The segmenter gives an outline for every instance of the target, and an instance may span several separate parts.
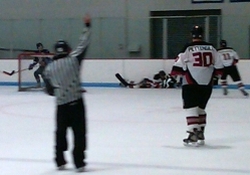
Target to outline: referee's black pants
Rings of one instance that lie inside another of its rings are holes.
[[[62,105],[58,105],[57,107],[56,122],[56,143],[55,150],[56,152],[55,159],[57,166],[60,166],[66,164],[66,163],[63,152],[67,150],[68,146],[66,135],[67,135],[67,128],[70,127],[72,128],[74,137],[74,146],[72,154],[73,156],[74,163],[76,167],[77,168],[85,166],[85,162],[84,161],[85,157],[86,143],[86,126],[85,107],[83,101],[83,99],[79,99],[79,100]]]

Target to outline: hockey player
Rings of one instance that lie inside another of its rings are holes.
[[[67,151],[67,140],[66,136],[67,128],[70,127],[72,128],[74,137],[74,147],[72,152],[74,164],[78,172],[83,172],[86,165],[85,159],[86,143],[86,123],[85,108],[83,100],[82,93],[80,77],[80,67],[85,55],[88,46],[90,41],[90,17],[86,16],[84,19],[85,27],[79,43],[75,50],[71,52],[71,49],[67,42],[62,40],[58,41],[55,45],[55,51],[56,55],[53,62],[48,65],[45,69],[44,73],[48,83],[46,85],[47,92],[51,95],[55,95],[56,97],[57,110],[56,117],[56,126],[55,161],[59,171],[65,169],[66,161],[64,156],[64,152]]]
[[[213,88],[212,83],[214,74],[222,74],[223,65],[218,53],[215,48],[211,44],[206,42],[202,40],[203,34],[203,30],[201,26],[196,25],[192,28],[191,32],[192,36],[192,42],[186,45],[183,50],[178,56],[172,68],[171,75],[183,75],[182,89],[183,107],[185,109],[186,115],[187,128],[188,138],[183,139],[184,145],[205,145],[205,138],[204,133],[207,120],[206,121],[207,114],[205,110],[207,104],[210,98]]]
[[[172,74],[166,74],[165,71],[161,70],[160,72],[159,70],[159,73],[154,75],[153,79],[157,81],[154,83],[158,84],[159,88],[176,88],[177,80],[172,76],[170,75]]]
[[[223,74],[221,78],[221,85],[223,90],[223,94],[226,95],[228,94],[228,90],[227,85],[228,87],[227,80],[227,76],[229,76],[232,78],[233,82],[236,82],[238,86],[238,88],[242,93],[244,96],[248,96],[249,94],[245,91],[244,86],[244,85],[241,79],[240,74],[237,68],[237,64],[239,60],[239,57],[236,51],[232,48],[227,46],[227,44],[226,40],[221,40],[220,44],[220,48],[218,50],[224,66]]]
[[[42,58],[35,57],[33,61],[34,62],[30,64],[28,69],[31,70],[32,70],[35,65],[39,64],[39,66],[34,72],[34,76],[36,80],[37,84],[37,87],[41,87],[41,82],[40,77],[41,75],[42,79],[44,79],[43,75],[43,71],[44,71],[46,65],[50,63],[52,60],[50,58],[46,57],[40,57]],[[41,54],[45,54],[50,52],[46,49],[45,50],[42,43],[38,43],[36,44],[37,50],[35,53]]]
[[[136,88],[176,88],[177,86],[177,80],[170,74],[167,75],[165,72],[165,71],[162,70],[158,72],[160,73],[155,74],[153,78],[155,80],[148,79],[150,78],[145,78],[140,81],[141,82],[136,83],[133,81],[129,81],[131,82],[126,81],[119,73],[115,74],[116,78],[120,81],[120,85],[125,86],[123,87]]]

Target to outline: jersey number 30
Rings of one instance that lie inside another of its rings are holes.
[[[195,61],[193,65],[193,66],[204,67],[209,67],[212,63],[212,59],[213,57],[211,52],[195,52],[197,53],[193,53],[193,56]]]

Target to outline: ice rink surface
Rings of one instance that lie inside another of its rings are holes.
[[[86,171],[82,174],[99,175],[214,175],[250,175],[250,98],[244,98],[238,90],[229,90],[229,96],[223,96],[220,89],[215,89],[206,109],[208,115],[206,133],[206,146],[194,148],[183,146],[182,140],[186,135],[186,125],[185,114],[182,108],[181,93],[180,89],[136,89],[114,88],[86,88],[88,92],[83,94],[85,99],[88,125],[88,137],[87,164]],[[26,92],[17,92],[17,87],[0,87],[0,175],[66,175],[77,174],[72,163],[71,151],[67,152],[66,157],[68,162],[66,171],[57,171],[53,161],[54,134],[55,124],[54,119],[55,107],[55,98],[45,95],[42,91]],[[68,139],[72,141],[72,132],[68,131]],[[73,148],[70,141],[70,150]]]

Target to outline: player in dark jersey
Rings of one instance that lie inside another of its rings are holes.
[[[80,75],[80,67],[85,55],[88,46],[90,41],[90,17],[86,16],[84,19],[85,27],[79,43],[75,50],[71,52],[71,49],[67,42],[62,40],[58,41],[55,45],[55,51],[56,55],[53,62],[48,65],[45,69],[44,74],[47,82],[46,87],[48,94],[56,96],[57,111],[56,116],[56,131],[55,160],[56,164],[59,170],[65,169],[66,161],[64,155],[64,151],[68,150],[67,145],[66,131],[68,127],[72,127],[74,138],[74,147],[72,153],[75,166],[78,172],[83,172],[86,165],[85,159],[86,143],[86,123],[85,108],[83,100],[82,93]]]
[[[223,94],[227,96],[228,92],[227,85],[228,87],[227,80],[227,76],[229,76],[232,78],[233,82],[236,82],[238,86],[238,88],[242,93],[245,96],[249,96],[249,95],[245,90],[243,82],[242,82],[240,74],[237,67],[237,64],[239,60],[239,57],[236,51],[232,48],[227,46],[227,44],[226,40],[221,40],[220,44],[220,48],[218,49],[218,53],[219,53],[222,60],[224,66],[222,78],[221,76],[221,83],[223,91]]]
[[[37,84],[37,87],[41,87],[41,84],[40,75],[44,81],[43,72],[44,70],[46,65],[50,63],[52,60],[51,58],[47,57],[35,57],[33,60],[33,64],[32,62],[29,66],[29,70],[32,70],[35,65],[39,64],[39,66],[34,72],[34,76],[36,80]],[[42,43],[38,43],[36,44],[37,50],[35,53],[42,54],[46,54],[50,52],[46,49],[44,49],[44,47]]]
[[[204,134],[206,123],[206,119],[207,115],[205,109],[211,95],[213,87],[213,76],[216,74],[222,74],[222,70],[223,66],[222,62],[216,50],[213,45],[202,40],[203,35],[203,31],[202,27],[198,26],[194,26],[191,32],[192,36],[192,42],[187,44],[182,51],[178,56],[172,68],[171,75],[182,75],[183,79],[182,84],[182,90],[183,108],[185,109],[186,115],[187,129],[188,137],[183,140],[184,145],[205,145],[205,140]]]

